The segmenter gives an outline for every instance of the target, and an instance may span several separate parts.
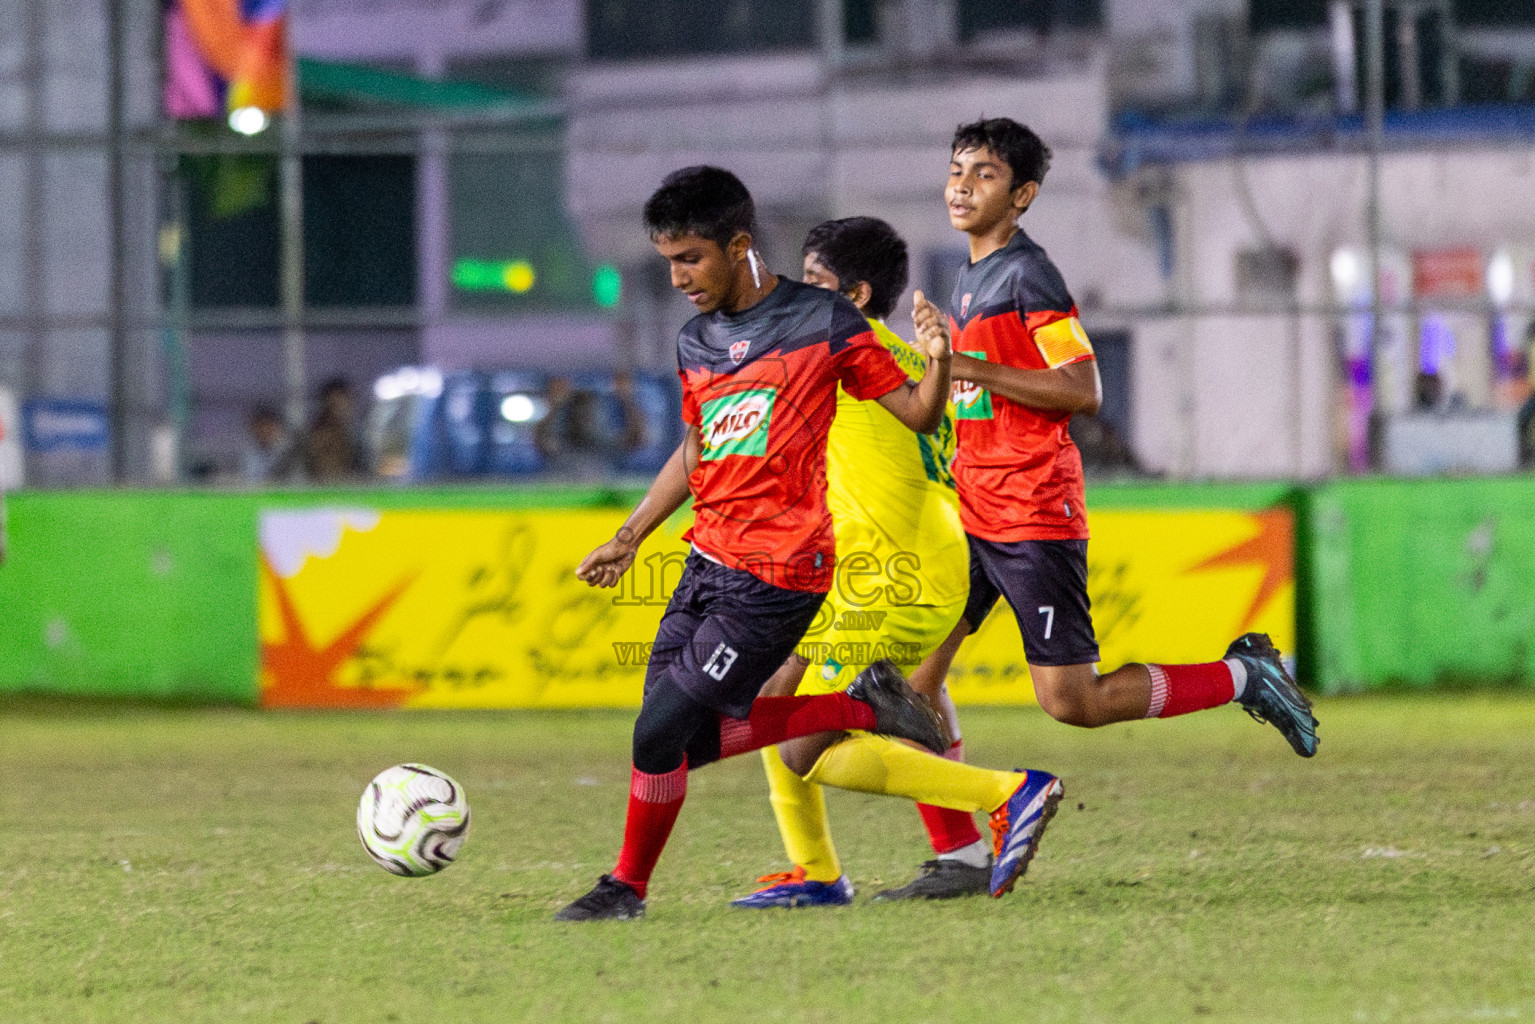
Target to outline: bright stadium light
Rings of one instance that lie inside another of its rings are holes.
[[[1501,307],[1508,305],[1512,301],[1515,285],[1515,270],[1512,257],[1507,250],[1500,250],[1492,257],[1487,270],[1487,284],[1489,295],[1495,304]]]
[[[418,393],[428,398],[437,398],[441,393],[443,386],[443,378],[440,371],[431,367],[425,367],[419,373]]]
[[[517,423],[527,422],[534,417],[536,410],[535,404],[531,397],[525,394],[513,394],[506,396],[501,405],[501,414],[507,421]]]
[[[502,277],[505,288],[513,293],[522,294],[530,290],[536,282],[537,275],[532,264],[525,260],[515,260],[505,265]]]
[[[402,397],[404,393],[400,387],[396,375],[390,374],[379,378],[375,383],[374,388],[375,398],[381,402],[388,402]]]
[[[1340,299],[1346,300],[1353,297],[1356,289],[1359,285],[1362,271],[1358,255],[1350,249],[1338,249],[1333,254],[1330,264],[1331,275],[1335,289]]]
[[[269,126],[270,120],[265,111],[258,107],[253,106],[239,107],[229,113],[228,122],[231,129],[240,134],[249,137],[259,134]]]
[[[440,371],[432,367],[404,367],[393,373],[380,377],[376,382],[374,388],[375,397],[381,402],[387,402],[410,395],[418,395],[427,398],[437,398],[443,390],[443,377]]]

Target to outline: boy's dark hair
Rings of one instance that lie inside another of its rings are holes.
[[[960,125],[955,132],[951,147],[951,154],[985,147],[1007,163],[1012,173],[1012,187],[1016,188],[1031,181],[1041,185],[1050,165],[1051,151],[1031,129],[1009,118],[991,118]]]
[[[697,165],[680,169],[669,174],[645,204],[643,212],[644,223],[652,240],[694,234],[715,242],[723,250],[734,236],[743,232],[755,235],[755,210],[751,195],[742,182],[730,171],[707,165]]]
[[[837,278],[839,291],[848,292],[862,280],[870,285],[872,295],[864,312],[881,319],[891,313],[908,280],[908,256],[906,243],[890,225],[881,219],[869,217],[850,217],[821,223],[808,232],[801,255],[813,255]]]

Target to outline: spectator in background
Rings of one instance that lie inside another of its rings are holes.
[[[324,382],[319,393],[319,410],[302,441],[300,461],[306,478],[314,483],[333,483],[357,478],[365,474],[366,468],[363,445],[354,425],[355,405],[350,384],[343,378],[337,377]]]
[[[644,447],[648,440],[645,417],[635,396],[634,378],[628,370],[619,370],[614,375],[614,392],[619,404],[622,422],[620,434],[620,443],[625,453],[632,452]]]
[[[1423,412],[1439,412],[1445,404],[1443,378],[1437,373],[1420,371],[1415,377],[1414,388],[1414,403],[1417,410]]]
[[[1146,475],[1133,451],[1110,422],[1098,416],[1078,413],[1072,416],[1069,423],[1069,434],[1079,451],[1084,471],[1095,476]]]
[[[248,438],[242,457],[242,476],[247,483],[263,483],[283,480],[292,475],[293,460],[290,440],[281,416],[273,406],[263,403],[253,408],[248,420]]]
[[[534,441],[540,455],[547,461],[552,459],[561,451],[563,424],[567,406],[573,393],[571,382],[563,376],[550,376],[545,387],[546,413],[535,428]]]
[[[582,389],[574,389],[559,407],[551,407],[549,414],[540,425],[539,440],[547,471],[564,478],[586,482],[599,481],[611,475],[616,457],[621,451],[604,422],[601,399],[596,393]]]

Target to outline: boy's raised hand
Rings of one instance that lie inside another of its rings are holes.
[[[917,290],[914,294],[913,316],[919,347],[929,358],[939,361],[948,361],[952,352],[947,316],[924,296],[923,291]]]

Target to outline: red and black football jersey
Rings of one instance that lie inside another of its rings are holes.
[[[961,518],[967,533],[995,542],[1088,538],[1081,459],[1068,433],[1069,412],[1029,407],[965,382],[954,382],[958,449],[953,468],[961,501]],[[950,315],[954,351],[1022,369],[1048,369],[1095,357],[1062,277],[1046,253],[1020,230],[1005,247],[962,269],[951,298]]]
[[[782,588],[824,592],[830,588],[835,553],[832,522],[825,498],[827,433],[834,419],[838,384],[861,401],[880,397],[906,382],[908,376],[874,334],[857,308],[835,292],[783,279],[761,302],[743,312],[701,314],[685,325],[678,337],[678,359],[683,388],[683,419],[701,431],[702,457],[689,476],[696,520],[687,537],[702,553]]]

